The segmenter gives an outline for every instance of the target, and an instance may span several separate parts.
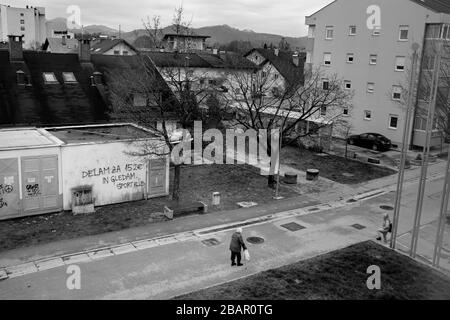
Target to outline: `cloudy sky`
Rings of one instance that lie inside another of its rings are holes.
[[[81,9],[81,17],[83,25],[102,24],[117,29],[120,23],[123,31],[129,31],[142,27],[142,19],[148,16],[160,15],[164,26],[170,24],[174,8],[183,3],[186,18],[192,21],[192,25],[196,27],[227,24],[238,29],[249,29],[259,32],[273,33],[289,36],[302,36],[306,34],[306,28],[304,24],[304,16],[312,13],[323,6],[331,2],[331,0],[182,0],[144,0],[4,0],[0,0],[0,4],[7,4],[22,7],[26,5],[46,7],[48,19],[67,16],[66,9],[71,5],[78,5]]]

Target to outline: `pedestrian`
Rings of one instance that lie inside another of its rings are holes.
[[[378,235],[377,240],[380,241],[382,237],[384,241],[386,244],[387,240],[387,237],[386,237],[389,232],[392,232],[392,223],[391,221],[388,213],[385,213],[383,216],[383,220],[381,228],[377,230]]]
[[[231,266],[242,266],[241,259],[241,249],[246,250],[247,248],[243,240],[242,235],[242,228],[237,228],[235,232],[233,234],[231,238],[230,246],[231,256]],[[237,259],[237,265],[236,263],[235,259],[236,261]]]

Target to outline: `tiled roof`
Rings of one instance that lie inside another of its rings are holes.
[[[65,40],[65,44],[63,44],[63,40],[60,38],[47,38],[46,41],[43,46],[43,50],[54,53],[76,53],[78,49],[78,40],[74,39],[67,39]]]
[[[137,50],[130,44],[126,41],[122,39],[103,39],[91,44],[93,45],[91,47],[91,52],[96,54],[100,54],[104,53],[108,51],[117,45],[122,43],[126,45],[132,49],[133,50],[137,52]]]
[[[279,50],[278,57],[275,53],[273,49],[254,48],[245,55],[246,57],[252,53],[256,51],[267,60],[264,63],[270,62],[273,65],[289,84],[293,84],[304,80],[304,64],[306,60],[306,53],[299,53],[299,65],[297,66],[293,63],[293,59],[294,51],[285,51]]]
[[[202,38],[207,39],[205,38],[210,38],[210,36],[201,35],[191,34],[180,34],[172,33],[168,33],[164,35],[163,39],[165,39],[169,37],[169,36],[174,37],[181,37],[198,38]]]
[[[237,54],[229,53],[217,55],[206,53],[208,52],[186,53],[167,52],[147,51],[142,54],[147,55],[154,63],[158,67],[164,68],[165,67],[185,67],[187,66],[191,68],[231,68],[246,69],[248,68],[253,69],[257,67],[252,62]]]
[[[450,14],[450,1],[448,0],[410,0],[416,3],[424,6],[432,10],[437,12],[442,13]]]

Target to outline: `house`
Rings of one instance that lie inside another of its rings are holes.
[[[263,77],[269,77],[274,89],[281,91],[289,87],[302,83],[304,80],[304,64],[306,60],[306,54],[302,52],[290,51],[284,51],[277,48],[273,49],[254,48],[244,55],[248,59],[259,67]]]
[[[184,34],[168,33],[163,36],[162,42],[165,50],[172,51],[184,51],[191,50],[204,51],[206,48],[206,39],[210,38],[210,36],[199,35],[191,34]]]
[[[78,40],[74,38],[68,38],[65,36],[61,36],[63,37],[57,37],[47,38],[44,43],[42,47],[42,50],[47,52],[54,53],[76,53],[78,50]]]
[[[136,55],[139,51],[126,41],[122,39],[100,39],[92,44],[91,50],[93,54],[112,55]]]
[[[24,41],[24,47],[28,49],[39,49],[46,39],[46,25],[45,8],[39,7],[26,6],[25,8],[12,7],[8,5],[0,4],[0,42],[2,41],[7,42],[9,35],[15,35],[22,36],[22,40]]]
[[[384,135],[400,146],[406,121],[406,112],[403,102],[408,99],[404,95],[405,82],[411,69],[413,51],[412,46],[416,42],[419,46],[419,61],[421,72],[429,65],[430,55],[425,53],[428,45],[438,38],[449,45],[450,5],[447,1],[437,0],[399,0],[395,1],[381,0],[336,0],[306,18],[305,23],[309,26],[306,63],[305,67],[307,71],[319,68],[324,72],[323,84],[325,88],[327,81],[327,75],[336,74],[344,80],[345,89],[354,91],[353,110],[342,110],[352,124],[354,133],[376,132]],[[424,117],[416,113],[413,119],[414,127],[408,134],[408,145],[423,147],[425,144]],[[432,146],[442,143],[442,134],[435,128],[432,139]],[[423,107],[428,108],[430,103],[419,102]]]
[[[12,128],[0,130],[0,204],[0,220],[66,210],[71,210],[75,213],[92,212],[94,207],[167,195],[169,190],[169,158],[164,156],[135,157],[129,154],[139,149],[139,143],[160,145],[160,139],[153,135],[151,131],[133,124],[122,123],[118,124],[84,125],[47,128]]]

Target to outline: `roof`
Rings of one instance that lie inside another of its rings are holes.
[[[289,84],[294,84],[304,80],[304,64],[306,60],[306,53],[298,53],[299,57],[299,65],[297,66],[294,64],[293,59],[294,51],[287,51],[279,50],[278,55],[279,56],[275,55],[275,51],[272,49],[254,48],[247,53],[244,57],[248,57],[251,53],[256,52],[263,56],[265,60],[261,65],[263,65],[269,62],[273,65]]]
[[[65,39],[65,44],[63,44],[63,42],[62,38],[47,38],[42,48],[43,50],[54,53],[76,53],[78,48],[78,40],[76,39]]]
[[[429,9],[436,12],[450,14],[450,1],[448,0],[410,0]]]
[[[24,128],[22,129],[6,129],[0,130],[0,149],[12,149],[23,148],[40,147],[57,146],[59,145],[55,139],[51,139],[51,137],[46,131],[42,129],[32,128]]]
[[[110,50],[116,46],[120,44],[124,44],[129,47],[136,52],[138,51],[133,47],[133,46],[123,39],[101,39],[101,40],[91,44],[91,52],[95,54],[102,54]]]
[[[229,53],[218,55],[210,54],[205,52],[203,53],[186,53],[168,52],[146,51],[142,53],[149,57],[157,67],[163,68],[178,67],[201,68],[215,69],[216,68],[227,68],[250,69],[255,69],[257,66],[247,59],[237,54]]]
[[[176,37],[193,38],[204,38],[202,39],[210,38],[210,36],[201,35],[191,34],[180,34],[172,33],[168,33],[164,35],[163,40],[169,37]]]

